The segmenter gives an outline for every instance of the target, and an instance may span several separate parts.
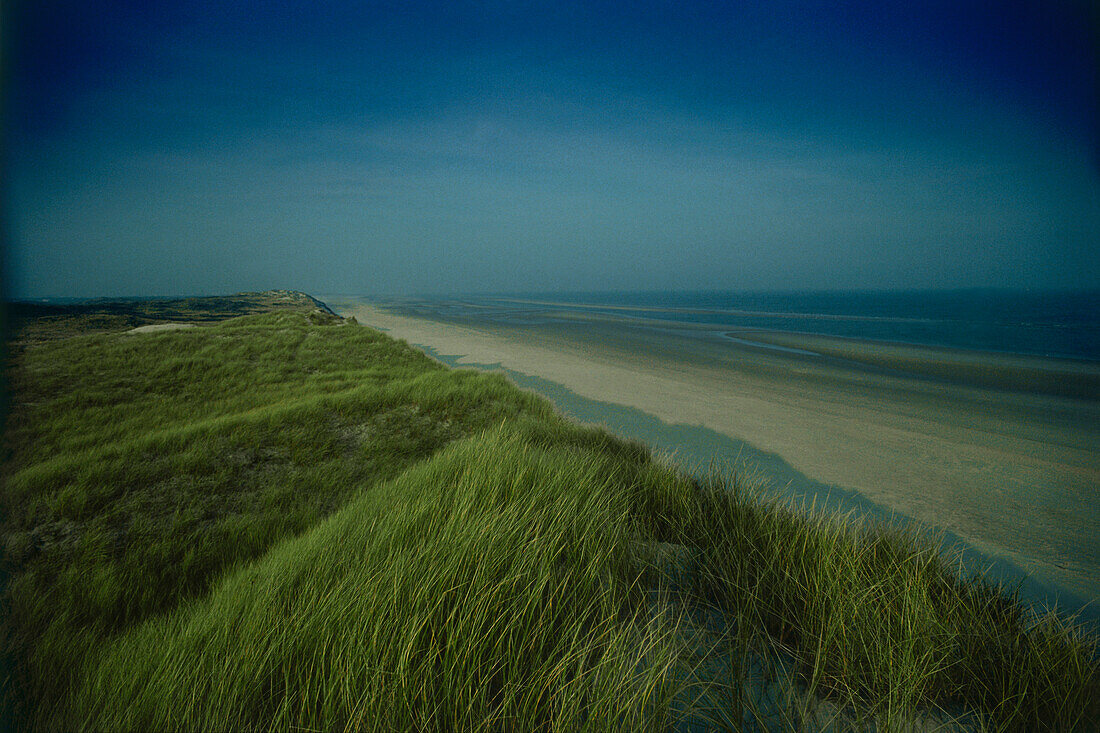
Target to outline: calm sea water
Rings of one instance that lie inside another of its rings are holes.
[[[589,306],[615,306],[618,315],[797,332],[926,345],[1093,360],[1100,361],[1100,291],[1072,292],[1025,292],[990,290],[949,291],[775,292],[768,293],[714,292],[525,293],[514,297],[566,303],[579,310],[590,310]]]

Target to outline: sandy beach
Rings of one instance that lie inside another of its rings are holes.
[[[975,360],[972,354],[918,347],[885,347],[789,334],[729,333],[726,337],[695,338],[681,330],[658,333],[660,327],[632,328],[629,320],[573,314],[531,325],[464,318],[443,320],[414,317],[370,303],[333,299],[333,309],[404,340],[459,359],[458,363],[495,364],[554,382],[583,397],[633,407],[666,422],[702,426],[776,454],[814,480],[856,491],[879,505],[952,532],[986,554],[1007,559],[1042,582],[1056,584],[1088,600],[1100,600],[1100,544],[1096,541],[1100,512],[1100,405],[1095,387],[1100,376],[1091,364],[1002,357]]]

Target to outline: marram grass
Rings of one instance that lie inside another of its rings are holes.
[[[645,448],[560,419],[546,403],[493,376],[445,369],[398,341],[335,319],[284,313],[240,318],[201,328],[144,336],[110,334],[65,338],[25,349],[13,370],[13,410],[5,438],[5,654],[10,664],[6,699],[20,727],[62,730],[935,730],[1091,730],[1100,718],[1097,640],[1058,615],[1034,616],[1011,596],[960,574],[924,540],[889,529],[763,503],[742,486],[690,479],[653,459]]]
[[[748,629],[733,635],[728,650],[734,655],[759,646],[761,631],[812,697],[828,700],[846,710],[845,716],[864,726],[903,730],[933,721],[986,730],[1092,730],[1100,719],[1100,663],[1096,639],[1054,613],[1037,616],[1012,595],[974,579],[962,580],[956,567],[919,536],[895,529],[765,504],[719,481],[710,481],[697,492],[696,520],[683,530],[682,540],[698,550],[689,573],[692,594],[716,607]]]
[[[649,618],[637,600],[640,570],[630,555],[629,467],[596,454],[532,446],[499,430],[456,445],[382,488],[359,497],[323,523],[226,579],[196,608],[151,622],[108,645],[83,682],[76,705],[79,725],[95,729],[371,728],[381,730],[662,730],[669,724],[669,703],[674,692],[672,626],[664,617]]]

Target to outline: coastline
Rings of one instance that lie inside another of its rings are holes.
[[[857,492],[875,504],[954,534],[987,555],[1006,559],[1042,583],[1064,588],[1090,602],[1100,601],[1100,551],[1095,546],[1096,519],[1100,514],[1100,464],[1094,446],[1099,444],[1100,407],[1095,401],[1049,394],[1010,392],[975,383],[967,384],[854,368],[844,360],[772,351],[728,340],[688,338],[672,333],[654,339],[653,329],[639,330],[576,315],[562,323],[521,326],[469,319],[459,322],[412,317],[362,302],[335,299],[334,310],[441,355],[454,356],[456,365],[489,364],[554,382],[582,397],[632,407],[667,423],[703,427],[776,455],[813,480]],[[780,346],[822,348],[820,343],[798,342],[796,336],[782,333]],[[919,361],[921,349],[913,347],[904,356]]]

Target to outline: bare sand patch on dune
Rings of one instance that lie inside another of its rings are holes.
[[[168,322],[170,323],[153,324],[137,327],[124,332],[130,334],[150,333],[193,328],[197,325],[193,323],[188,323]]]
[[[366,325],[383,328],[392,335],[447,355],[463,355],[459,363],[493,363],[560,384],[583,397],[634,407],[670,423],[700,425],[778,455],[812,479],[856,490],[877,503],[935,526],[950,529],[982,551],[1005,557],[1041,580],[1053,581],[1090,599],[1100,599],[1100,550],[1095,541],[1100,508],[1100,402],[858,372],[791,357],[790,361],[746,347],[702,346],[688,358],[647,346],[644,338],[615,344],[618,333],[586,337],[493,324],[454,324],[402,316],[370,305],[347,306],[344,310]]]

